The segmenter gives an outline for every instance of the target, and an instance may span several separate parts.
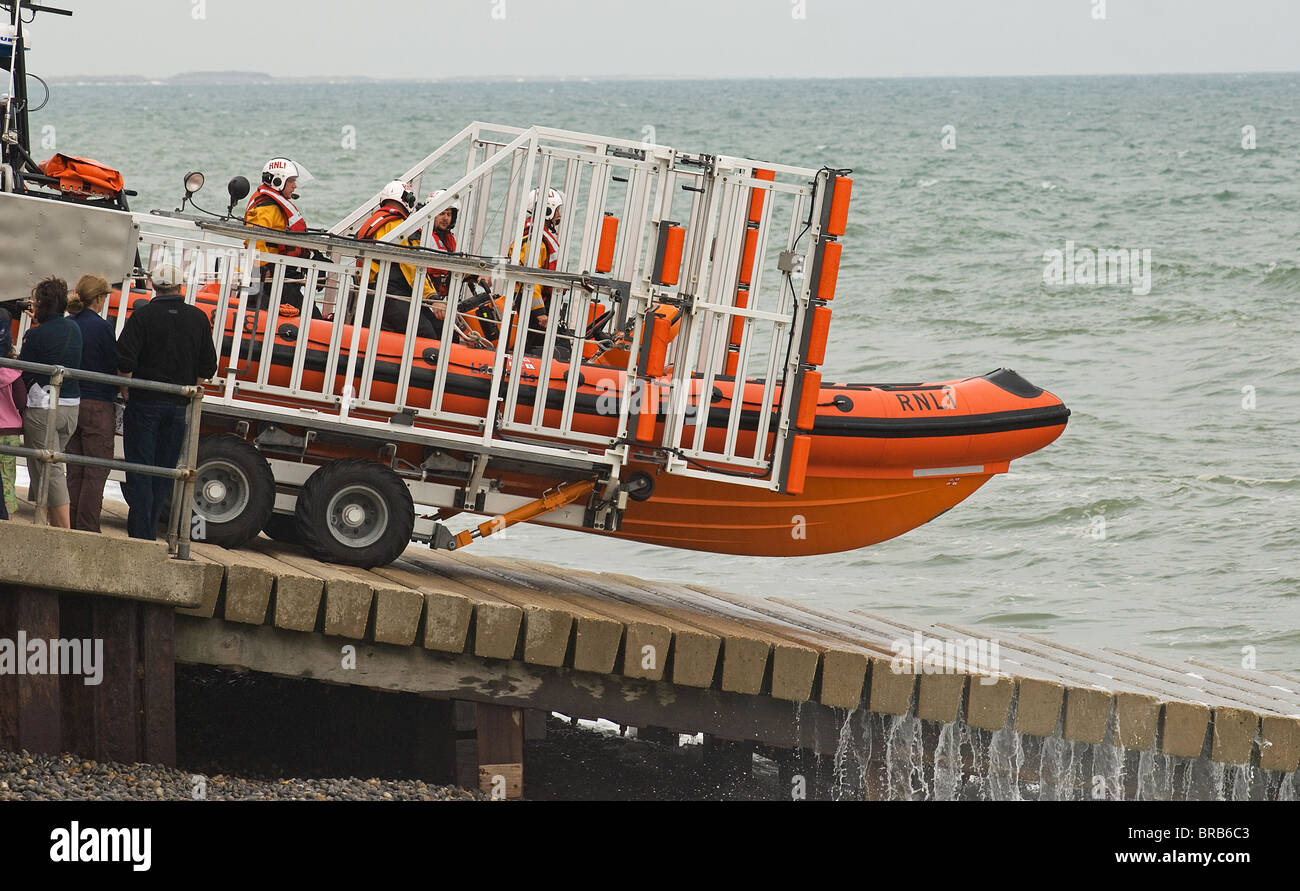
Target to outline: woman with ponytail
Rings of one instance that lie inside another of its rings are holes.
[[[110,289],[108,281],[100,275],[84,275],[77,283],[74,294],[69,298],[68,312],[83,333],[82,370],[116,375],[116,342],[112,325],[102,317],[102,311]],[[68,453],[103,458],[112,458],[114,454],[116,402],[119,388],[106,384],[85,381],[81,383],[81,397],[77,427],[68,444]],[[99,533],[103,492],[108,473],[106,468],[69,464],[67,474],[72,528]]]

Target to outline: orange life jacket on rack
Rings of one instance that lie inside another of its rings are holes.
[[[39,165],[39,169],[47,176],[58,178],[60,191],[77,196],[98,195],[112,197],[119,197],[124,186],[123,179],[119,172],[94,160],[58,153]]]
[[[259,216],[252,213],[260,207],[272,206],[277,207],[283,217],[285,231],[296,232],[305,232],[307,228],[303,215],[290,200],[264,182],[257,188],[248,202],[244,218],[245,225],[261,225],[257,219],[250,219],[250,215]],[[296,257],[306,257],[310,252],[305,248],[285,246],[258,241],[258,249],[273,253]]]

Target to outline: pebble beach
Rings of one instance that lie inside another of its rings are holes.
[[[487,800],[487,795],[450,786],[435,786],[416,780],[390,780],[347,778],[317,779],[254,779],[219,774],[207,777],[156,765],[89,761],[66,753],[56,756],[0,751],[0,801],[37,800],[54,801],[79,800],[126,801],[176,800],[389,801],[458,801]]]

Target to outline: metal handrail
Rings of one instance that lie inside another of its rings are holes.
[[[0,366],[50,376],[48,411],[56,412],[64,378],[186,397],[188,401],[186,441],[178,466],[172,468],[59,452],[54,447],[55,423],[48,424],[42,449],[0,444],[0,454],[12,455],[49,464],[59,463],[106,468],[174,479],[167,540],[169,551],[179,559],[190,560],[190,548],[194,489],[196,477],[199,424],[204,388],[199,385],[180,385],[0,357]],[[43,473],[36,494],[36,523],[44,526],[48,496],[49,474]]]

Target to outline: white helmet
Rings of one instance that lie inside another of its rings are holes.
[[[288,179],[297,177],[297,185],[303,185],[315,179],[303,166],[283,157],[276,157],[267,162],[262,171],[262,182],[277,190],[283,189]]]
[[[404,205],[408,213],[416,208],[416,196],[410,184],[406,182],[395,180],[386,185],[379,194],[380,203],[391,201]]]
[[[452,197],[451,201],[444,210],[448,210],[452,211],[451,229],[455,227],[461,208],[461,204],[458,195]],[[425,205],[441,199],[446,195],[447,190],[443,189],[438,189],[431,193],[426,200]]]
[[[564,192],[548,187],[545,199],[544,219],[548,222],[554,221],[565,200]],[[530,193],[528,201],[530,209],[536,206],[538,191],[535,187]]]

